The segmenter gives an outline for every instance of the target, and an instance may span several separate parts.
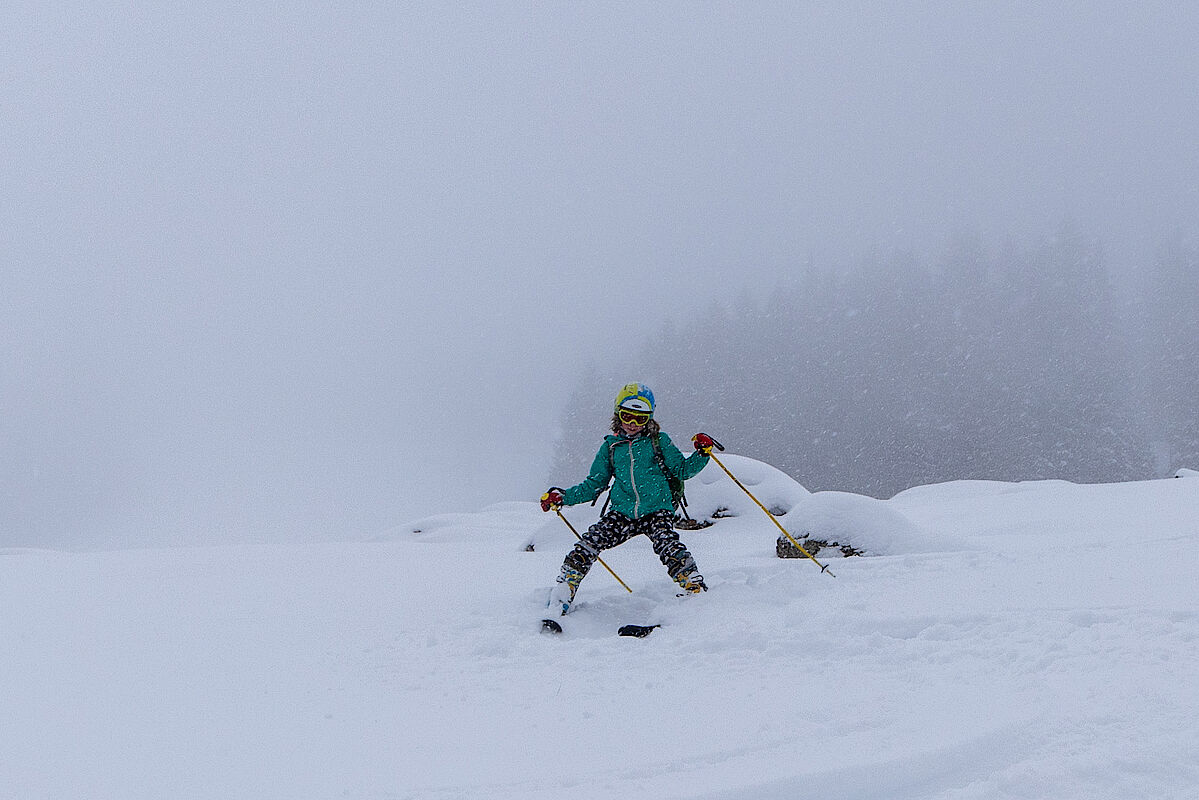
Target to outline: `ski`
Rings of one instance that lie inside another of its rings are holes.
[[[621,627],[618,632],[618,636],[629,636],[639,638],[643,638],[649,635],[652,631],[660,626],[659,624],[649,625],[638,625],[630,624]]]
[[[627,624],[618,629],[618,635],[630,637],[643,638],[649,635],[652,631],[660,626],[659,624],[649,625],[643,625]],[[561,634],[563,630],[562,626],[554,619],[546,618],[541,621],[541,631],[544,633]]]

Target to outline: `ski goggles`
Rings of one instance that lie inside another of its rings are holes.
[[[622,409],[618,413],[618,418],[621,423],[635,425],[644,425],[648,423],[652,415],[647,413],[631,411]]]

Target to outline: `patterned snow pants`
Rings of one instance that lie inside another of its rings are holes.
[[[680,577],[696,575],[697,569],[694,559],[673,528],[674,516],[670,511],[661,511],[633,520],[617,512],[609,512],[592,525],[565,558],[562,569],[564,575],[570,570],[575,570],[582,576],[586,575],[602,551],[622,544],[635,536],[643,534],[651,540],[653,550],[666,568],[671,578],[678,582]]]

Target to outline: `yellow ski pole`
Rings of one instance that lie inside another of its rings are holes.
[[[836,577],[829,569],[827,565],[822,564],[802,547],[796,539],[780,524],[778,520],[732,473],[716,456],[709,451],[709,456],[764,512],[779,529],[803,555],[810,559],[820,567],[822,572],[826,572],[831,577]]]
[[[611,575],[630,593],[632,593],[631,589],[603,560],[597,553],[596,557],[600,564],[604,566]],[[583,538],[569,521],[562,513],[559,507],[553,508],[557,514],[572,532],[580,541],[584,541]]]

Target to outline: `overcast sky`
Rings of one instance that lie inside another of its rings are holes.
[[[367,536],[416,515],[535,497],[543,488],[555,418],[581,369],[651,339],[666,317],[687,318],[721,295],[773,286],[805,260],[828,264],[874,249],[934,253],[962,231],[991,242],[1048,235],[1066,218],[1101,239],[1115,268],[1134,268],[1165,235],[1195,236],[1199,210],[1199,4],[1187,2],[635,3],[46,3],[9,0],[0,18],[0,545],[95,545]]]

